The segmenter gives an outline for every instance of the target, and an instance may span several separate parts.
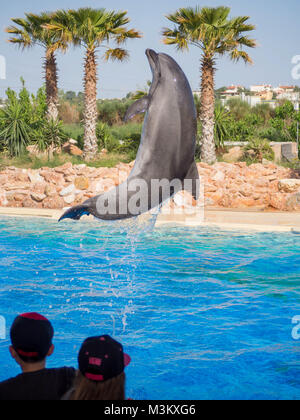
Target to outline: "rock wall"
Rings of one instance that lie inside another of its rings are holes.
[[[110,189],[126,180],[134,164],[120,164],[113,168],[91,168],[84,165],[74,165],[68,163],[55,169],[43,168],[37,170],[9,167],[0,172],[0,206],[56,209],[60,209],[81,203],[87,199]],[[263,164],[254,164],[248,167],[245,163],[217,163],[212,166],[202,163],[197,165],[204,186],[205,196],[205,206],[209,207],[230,208],[251,208],[274,209],[284,211],[300,211],[300,173],[268,162]],[[171,206],[197,205],[191,199],[177,199],[172,201]]]

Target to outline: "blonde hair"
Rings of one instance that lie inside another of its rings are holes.
[[[74,390],[69,400],[81,400],[88,401],[92,400],[96,401],[105,400],[125,400],[125,381],[126,379],[124,371],[118,376],[104,382],[94,382],[84,377],[80,371],[78,371],[74,384]]]

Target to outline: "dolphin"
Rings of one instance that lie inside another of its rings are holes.
[[[112,190],[108,192],[89,199],[82,204],[71,208],[64,213],[60,220],[68,218],[78,220],[84,215],[93,215],[97,218],[104,220],[115,220],[126,219],[140,215],[158,206],[178,192],[184,189],[189,191],[197,201],[199,192],[199,176],[195,160],[195,156],[197,125],[196,113],[193,95],[188,81],[183,71],[173,58],[166,54],[147,49],[146,53],[153,75],[153,79],[149,94],[131,105],[126,113],[125,122],[131,119],[137,114],[146,112],[140,146],[136,158],[135,164],[127,180]]]

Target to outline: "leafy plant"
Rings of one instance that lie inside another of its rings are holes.
[[[254,138],[244,147],[245,156],[253,161],[260,162],[264,159],[272,161],[275,157],[274,152],[270,145],[269,141],[266,139]]]
[[[15,100],[9,103],[2,111],[1,109],[0,117],[1,125],[4,127],[0,133],[0,137],[2,140],[3,144],[7,149],[11,157],[17,157],[21,155],[26,151],[26,147],[29,143],[31,139],[30,135],[31,131],[23,111],[22,104]]]
[[[100,150],[105,149],[109,152],[111,152],[117,149],[119,145],[119,141],[113,136],[108,125],[104,123],[98,123],[96,129],[96,133],[98,141],[98,149]]]
[[[224,144],[228,136],[229,132],[228,128],[229,122],[229,112],[224,108],[219,105],[217,105],[215,109],[215,122],[214,131],[216,148],[219,149],[224,147]]]
[[[135,158],[140,144],[142,128],[142,124],[130,123],[129,124],[117,127],[114,127],[111,131],[113,135],[119,142],[118,152],[127,154],[130,158],[130,160],[134,160]]]
[[[246,102],[242,100],[239,98],[233,98],[228,100],[227,105],[229,108],[230,113],[232,117],[236,120],[240,120],[246,117],[246,115],[250,113],[251,109],[250,105]]]
[[[57,120],[49,119],[51,120],[45,120],[42,124],[40,128],[37,133],[37,146],[40,151],[48,151],[48,155],[55,148],[61,146],[63,142],[65,142],[68,138],[64,130],[62,122]]]

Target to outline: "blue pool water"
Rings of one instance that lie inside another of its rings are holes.
[[[8,329],[16,313],[38,311],[49,317],[54,324],[56,353],[49,361],[49,366],[76,365],[76,354],[83,339],[88,336],[108,333],[121,341],[132,358],[132,363],[127,370],[127,397],[138,399],[300,399],[300,342],[292,338],[292,318],[300,313],[300,237],[289,234],[254,234],[226,232],[204,228],[180,228],[170,227],[135,235],[137,228],[111,224],[70,222],[59,224],[50,220],[0,218],[0,314],[6,319]],[[19,372],[8,354],[8,340],[0,340],[0,381]]]

